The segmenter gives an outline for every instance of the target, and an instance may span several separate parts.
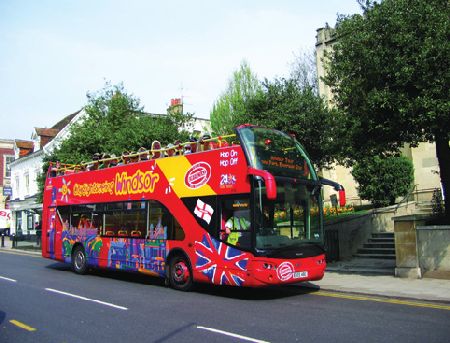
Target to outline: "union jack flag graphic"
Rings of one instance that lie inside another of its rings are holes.
[[[248,254],[218,241],[213,238],[209,235],[204,235],[201,242],[195,241],[195,250],[197,257],[196,269],[206,275],[213,284],[228,285],[234,285],[239,286],[243,285],[245,281],[242,277],[247,269],[246,269],[248,262]]]

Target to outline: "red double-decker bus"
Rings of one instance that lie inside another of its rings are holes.
[[[70,263],[75,272],[83,274],[91,267],[136,271],[165,278],[173,288],[189,291],[195,281],[215,284],[256,287],[322,279],[325,268],[323,217],[321,187],[326,184],[340,191],[341,200],[346,199],[342,187],[335,183],[318,177],[303,147],[291,136],[276,130],[248,125],[237,127],[232,143],[226,143],[223,137],[202,141],[203,149],[195,153],[152,159],[119,165],[98,170],[82,171],[83,166],[54,165],[50,168],[44,189],[43,216],[42,256]],[[153,152],[155,157],[164,155],[164,151]]]

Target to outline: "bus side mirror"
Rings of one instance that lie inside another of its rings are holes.
[[[258,176],[262,177],[265,182],[266,187],[266,191],[268,200],[275,200],[277,196],[277,191],[276,182],[274,176],[270,173],[268,171],[256,169],[251,167],[248,168],[248,173],[251,175]]]
[[[345,190],[343,186],[333,181],[320,177],[319,176],[319,180],[322,185],[326,185],[331,186],[338,192],[339,198],[339,203],[340,207],[344,207],[346,204],[346,195]]]
[[[339,203],[340,207],[344,207],[346,204],[346,195],[345,190],[341,185],[341,190],[340,188],[338,192],[339,196]]]

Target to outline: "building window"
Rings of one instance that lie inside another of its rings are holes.
[[[15,214],[15,229],[16,235],[21,235],[22,233],[22,211],[17,211]]]
[[[39,168],[39,167],[35,169],[35,180],[36,182],[42,172],[42,168]]]
[[[14,196],[15,198],[19,198],[19,180],[20,180],[19,176],[16,176],[15,179],[14,192]]]
[[[25,189],[25,195],[29,195],[29,174],[27,171],[24,175]]]
[[[6,178],[10,178],[11,176],[10,164],[14,161],[14,156],[4,156],[4,177]]]
[[[34,215],[30,213],[27,213],[27,230],[29,231],[34,229]]]

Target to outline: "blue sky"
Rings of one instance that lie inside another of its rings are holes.
[[[286,0],[271,1],[259,0],[162,1],[70,0],[0,0],[0,138],[29,139],[34,127],[51,127],[66,115],[76,111],[86,104],[86,92],[100,90],[108,80],[115,84],[123,81],[126,90],[139,98],[146,111],[154,113],[164,113],[171,99],[184,95],[185,111],[194,112],[197,117],[208,118],[214,101],[224,91],[233,72],[244,58],[260,79],[287,76],[295,56],[314,47],[316,29],[327,24],[334,26],[338,14],[351,14],[361,12],[356,0],[330,0],[326,1]]]

